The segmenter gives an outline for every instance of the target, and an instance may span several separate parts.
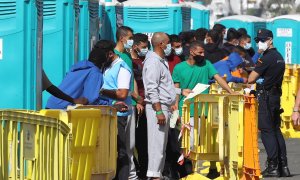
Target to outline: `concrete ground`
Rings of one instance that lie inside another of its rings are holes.
[[[300,180],[300,139],[286,139],[287,152],[288,158],[288,163],[291,173],[294,176],[287,178],[263,178],[267,180],[276,179],[296,180]],[[267,156],[263,145],[260,139],[259,140],[260,156],[260,160],[261,170],[263,171],[265,168],[265,162],[267,158]]]

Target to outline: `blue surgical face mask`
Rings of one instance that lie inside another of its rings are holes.
[[[130,40],[127,40],[126,44],[124,44],[124,48],[127,49],[131,49],[133,45],[134,41],[132,39],[128,39]]]
[[[164,49],[165,56],[169,56],[171,54],[172,48],[170,42],[168,45],[167,43],[166,49]]]
[[[138,56],[143,57],[147,54],[148,50],[148,48],[143,48],[145,49],[141,49],[139,53],[138,51]]]
[[[244,49],[248,50],[249,49],[251,48],[251,43],[246,43],[246,46],[245,44]]]

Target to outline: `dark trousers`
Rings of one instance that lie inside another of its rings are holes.
[[[138,174],[139,178],[144,178],[148,177],[146,175],[148,167],[148,152],[147,133],[147,120],[145,111],[143,111],[139,116],[136,112],[136,125],[137,125],[135,134],[136,140],[136,148],[138,156],[138,164],[139,172]]]
[[[268,159],[274,160],[281,159],[285,159],[286,157],[286,144],[280,129],[281,120],[280,115],[281,111],[280,110],[280,99],[281,93],[273,94],[260,91],[262,92],[258,94],[258,100],[259,104],[258,109],[258,128],[260,129],[261,133],[261,138],[267,153],[268,157]]]
[[[117,118],[118,122],[118,126],[117,145],[118,156],[117,159],[117,170],[115,180],[128,180],[129,174],[129,160],[126,149],[126,136],[125,129],[127,122],[127,116],[118,116]]]
[[[177,161],[181,155],[181,141],[178,141],[178,137],[181,131],[176,128],[170,128],[168,134],[168,140],[166,152],[166,158],[165,165],[163,173],[163,175],[173,179],[177,179],[185,177],[190,174],[192,173],[192,162],[188,159],[184,158],[184,163],[183,165],[179,165]]]

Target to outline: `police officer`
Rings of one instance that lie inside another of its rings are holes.
[[[281,121],[280,115],[283,111],[280,106],[280,99],[282,92],[281,88],[285,69],[285,63],[280,53],[274,48],[273,43],[273,34],[270,30],[264,29],[259,30],[255,39],[259,47],[257,47],[263,51],[262,57],[259,60],[255,68],[251,73],[248,79],[248,83],[254,83],[260,77],[264,78],[263,82],[257,91],[258,103],[259,101],[258,110],[258,127],[261,132],[261,138],[266,150],[268,156],[266,169],[261,173],[265,177],[286,177],[290,176],[290,172],[287,164],[286,145],[280,129],[280,125]]]

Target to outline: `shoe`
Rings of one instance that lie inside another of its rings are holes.
[[[280,173],[278,167],[278,161],[279,160],[275,159],[274,160],[268,159],[266,163],[266,169],[262,172],[262,176],[265,177],[280,177]]]
[[[291,174],[288,167],[287,158],[285,157],[280,157],[279,160],[279,166],[280,176],[283,177],[290,177],[291,175]]]
[[[206,177],[210,179],[214,179],[220,176],[220,173],[216,170],[218,169],[209,169],[209,172]]]

